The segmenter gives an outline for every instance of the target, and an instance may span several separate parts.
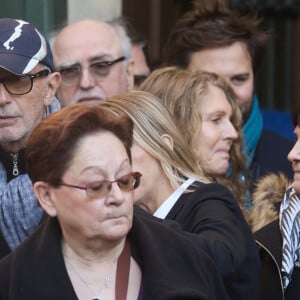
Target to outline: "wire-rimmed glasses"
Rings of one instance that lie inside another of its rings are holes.
[[[117,183],[121,191],[126,192],[132,191],[138,187],[140,183],[140,179],[142,175],[141,173],[137,172],[133,172],[128,174],[127,174],[115,180],[109,181],[111,180],[105,180],[89,183],[85,186],[80,186],[69,184],[64,182],[60,183],[60,186],[64,186],[78,189],[85,190],[87,198],[93,199],[98,198],[102,198],[106,196],[110,191],[113,183]]]

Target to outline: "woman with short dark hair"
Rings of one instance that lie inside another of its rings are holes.
[[[67,299],[94,299],[131,299],[227,299],[220,277],[212,260],[186,237],[182,234],[155,220],[138,215],[133,216],[133,201],[134,191],[139,185],[142,174],[132,171],[130,150],[132,142],[133,122],[126,116],[117,116],[99,107],[75,105],[69,106],[54,114],[39,124],[30,136],[26,151],[26,160],[29,175],[33,183],[35,195],[48,216],[40,228],[11,254],[0,262],[0,298],[13,300],[22,299],[40,300]]]

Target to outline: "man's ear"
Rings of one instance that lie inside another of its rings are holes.
[[[42,181],[39,181],[34,183],[33,187],[35,195],[39,202],[41,206],[49,216],[54,217],[56,216],[56,208],[54,203],[53,202],[51,190],[52,187],[47,183]]]
[[[168,147],[172,150],[173,150],[174,142],[173,138],[169,135],[168,134],[164,134],[161,136],[161,140],[162,139],[164,143],[166,143]]]
[[[127,80],[127,84],[128,90],[132,90],[134,87],[134,62],[132,58],[130,58],[127,63],[126,72]]]
[[[59,72],[53,72],[48,75],[47,82],[46,81],[47,86],[45,90],[45,94],[43,96],[44,104],[46,107],[50,105],[51,104],[61,81],[61,76]]]

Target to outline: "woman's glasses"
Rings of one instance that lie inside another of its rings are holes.
[[[119,187],[122,192],[127,192],[131,191],[135,189],[139,186],[142,174],[138,172],[132,172],[112,181],[108,180],[104,180],[91,183],[90,183],[85,186],[81,186],[73,185],[62,182],[60,185],[63,186],[84,190],[86,191],[87,198],[93,199],[106,197],[105,196],[111,191],[112,185],[113,183],[117,183]]]

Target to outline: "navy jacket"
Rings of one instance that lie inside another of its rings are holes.
[[[293,179],[293,171],[290,163],[287,159],[287,155],[294,145],[293,141],[287,139],[272,131],[267,129],[263,129],[259,142],[256,149],[253,161],[250,167],[250,178],[252,185],[252,189],[254,184],[258,178],[271,172],[276,173],[283,172],[289,179]]]

